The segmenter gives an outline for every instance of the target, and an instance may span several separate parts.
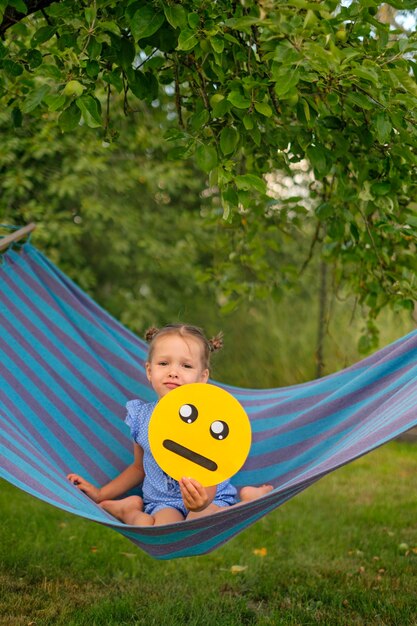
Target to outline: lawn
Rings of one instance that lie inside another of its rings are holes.
[[[305,625],[417,625],[417,503],[415,479],[417,472],[417,445],[409,443],[393,442],[326,477],[216,551],[206,556],[168,561],[153,560],[116,532],[55,509],[25,494],[5,482],[0,482],[0,626],[93,626],[154,625],[237,626],[242,624]]]

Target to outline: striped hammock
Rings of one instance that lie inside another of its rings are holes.
[[[377,447],[417,424],[417,332],[412,333],[353,366],[325,378],[285,388],[254,390],[225,386],[244,406],[252,421],[253,443],[250,454],[243,468],[232,480],[236,486],[272,483],[275,490],[258,500],[192,521],[159,527],[137,527],[125,525],[112,517],[66,480],[69,471],[80,473],[95,484],[102,484],[118,474],[132,460],[132,446],[128,430],[124,423],[126,401],[133,398],[155,399],[144,374],[145,344],[98,306],[30,243],[7,250],[0,259],[0,477],[32,495],[64,510],[112,528],[125,536],[155,558],[165,559],[202,554],[211,551],[328,473]]]

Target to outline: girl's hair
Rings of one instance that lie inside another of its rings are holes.
[[[202,329],[196,326],[178,323],[179,324],[169,324],[159,329],[154,327],[149,328],[145,333],[145,338],[149,345],[148,361],[152,360],[153,349],[157,338],[171,334],[175,334],[183,337],[190,336],[200,341],[202,348],[202,362],[204,369],[209,369],[210,365],[210,353],[218,351],[223,347],[223,333],[221,332],[211,339],[207,339]]]

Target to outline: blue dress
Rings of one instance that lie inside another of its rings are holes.
[[[156,462],[151,452],[148,436],[149,422],[153,411],[157,403],[144,402],[140,400],[133,400],[126,403],[127,413],[125,421],[130,428],[132,437],[136,443],[140,445],[143,450],[143,463],[145,475],[142,487],[144,504],[144,511],[149,514],[153,514],[162,509],[168,507],[177,509],[186,517],[189,513],[183,502],[178,482],[165,473]],[[236,503],[236,488],[228,481],[224,481],[218,485],[213,503],[220,507],[230,506]]]

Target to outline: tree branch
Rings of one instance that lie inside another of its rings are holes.
[[[2,22],[0,24],[0,38],[4,39],[4,34],[10,27],[19,22],[29,15],[46,8],[58,0],[27,0],[25,3],[27,7],[27,14],[22,13],[10,6],[7,7],[4,14]]]
[[[180,85],[178,67],[178,60],[177,58],[174,64],[175,88],[175,102],[178,118],[178,122],[181,129],[184,129],[185,127],[182,115],[182,103],[181,98]]]

